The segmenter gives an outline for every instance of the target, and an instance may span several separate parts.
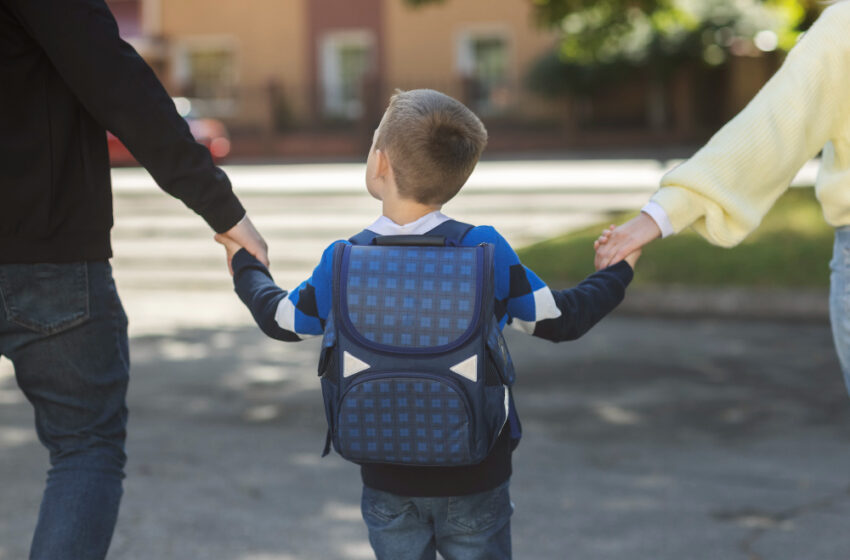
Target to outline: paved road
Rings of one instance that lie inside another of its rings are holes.
[[[519,368],[518,401],[527,434],[516,454],[513,490],[515,555],[519,559],[624,560],[846,560],[850,555],[850,533],[846,530],[850,507],[850,409],[836,368],[827,325],[716,321],[675,321],[612,317],[578,342],[556,346],[515,334],[510,339]],[[358,510],[359,489],[357,469],[333,456],[320,461],[324,426],[315,368],[315,342],[287,345],[262,338],[251,328],[222,328],[134,338],[128,475],[125,500],[111,557],[116,559],[305,560],[328,559],[353,560],[371,558]],[[0,378],[0,477],[4,482],[0,511],[0,560],[23,559],[35,516],[46,456],[34,439],[28,405],[20,397],[6,368]]]

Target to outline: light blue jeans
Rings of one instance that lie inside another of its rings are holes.
[[[125,402],[128,380],[127,320],[116,292],[109,264],[105,261],[58,264],[30,264],[0,265],[0,354],[12,360],[17,383],[33,407],[38,438],[49,452],[51,462],[30,554],[31,560],[102,560],[106,555],[116,522],[122,492],[125,458],[124,448],[127,413]]]
[[[509,481],[492,490],[473,495],[438,498],[417,498],[401,496],[364,487],[362,498],[362,513],[369,531],[369,539],[378,560],[434,560],[438,550],[445,560],[511,560],[510,518],[513,510],[509,495]]]
[[[831,272],[830,312],[832,331],[837,352],[847,388],[850,392],[850,225],[836,229],[833,258],[830,264]]]

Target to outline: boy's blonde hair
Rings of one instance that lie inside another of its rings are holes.
[[[383,116],[376,135],[375,146],[389,155],[399,194],[425,204],[443,204],[455,196],[471,174],[487,142],[487,131],[478,117],[459,101],[437,91],[426,89],[399,91],[391,97],[389,105]]]

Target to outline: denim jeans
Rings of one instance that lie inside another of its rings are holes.
[[[836,229],[833,258],[830,264],[831,272],[830,313],[833,337],[847,389],[850,393],[850,225]]]
[[[510,517],[514,509],[509,496],[509,481],[495,489],[473,495],[439,498],[414,498],[401,496],[364,487],[362,498],[362,513],[368,529],[370,542],[378,560],[435,560],[437,550],[445,560],[510,560],[511,554]]]
[[[83,262],[66,264],[30,264],[0,265],[0,354],[12,360],[18,385],[33,406],[37,435],[48,451],[51,462],[29,557],[34,560],[92,560],[105,558],[116,522],[122,491],[123,468],[126,460],[124,448],[127,413],[125,402],[129,367],[126,317],[115,289],[110,265],[106,262]]]

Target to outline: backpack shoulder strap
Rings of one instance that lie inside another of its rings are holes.
[[[444,237],[447,241],[451,241],[455,245],[459,245],[465,236],[474,226],[469,224],[450,219],[437,226],[425,234],[431,236],[439,236]]]
[[[368,229],[365,229],[349,239],[349,242],[354,245],[369,245],[374,238],[378,237],[378,234]]]

